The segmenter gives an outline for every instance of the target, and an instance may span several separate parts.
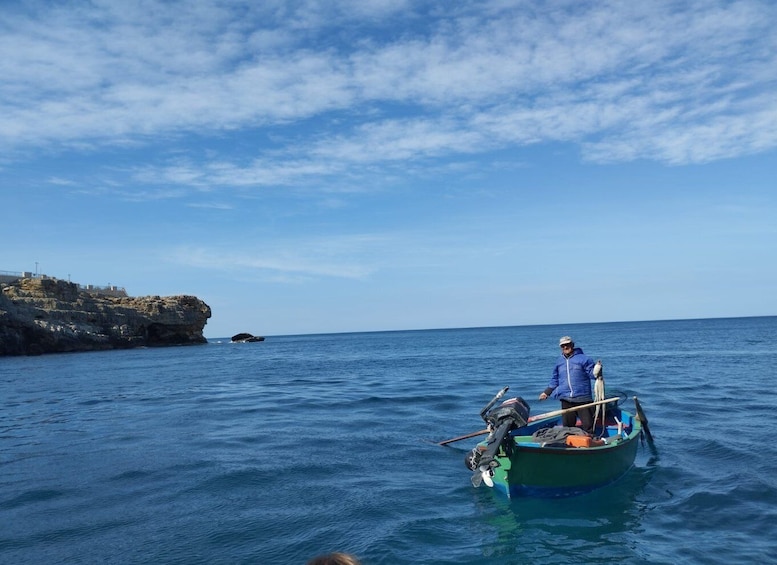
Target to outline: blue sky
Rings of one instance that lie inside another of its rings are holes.
[[[777,314],[777,11],[772,1],[528,1],[436,2],[385,0],[39,2],[3,0],[0,9],[0,181],[2,204],[0,271],[35,271],[80,283],[124,286],[131,295],[194,294],[212,306],[206,337],[221,337],[244,331],[260,335],[764,315]]]

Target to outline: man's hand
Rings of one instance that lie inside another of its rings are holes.
[[[542,392],[539,396],[539,400],[544,400],[548,398],[548,395],[544,392]]]

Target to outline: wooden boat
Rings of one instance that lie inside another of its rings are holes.
[[[636,409],[634,414],[618,407],[621,398],[610,398],[589,405],[602,405],[604,416],[599,416],[593,433],[588,435],[575,428],[563,428],[561,422],[562,410],[528,418],[528,405],[521,399],[514,399],[487,414],[486,408],[480,413],[489,424],[489,437],[467,454],[466,465],[473,471],[472,484],[477,487],[484,483],[510,497],[529,496],[556,497],[578,495],[612,483],[627,473],[634,463],[640,437],[644,434],[652,441],[639,401],[634,397]]]

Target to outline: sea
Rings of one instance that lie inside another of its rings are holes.
[[[303,564],[314,556],[336,551],[351,553],[365,564],[591,564],[777,563],[777,422],[776,401],[777,317],[740,318],[380,332],[266,337],[265,342],[234,344],[222,338],[197,346],[0,358],[0,564],[68,564]],[[570,335],[590,357],[602,360],[608,396],[620,395],[627,410],[638,395],[655,442],[641,442],[634,467],[616,483],[577,497],[508,499],[486,486],[473,487],[463,458],[481,437],[441,445],[437,443],[485,428],[478,412],[503,387],[530,403],[532,415],[559,409],[558,401],[537,399],[549,380],[561,335]]]

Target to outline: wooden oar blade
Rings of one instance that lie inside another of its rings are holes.
[[[648,420],[642,409],[641,405],[637,397],[634,396],[635,405],[637,417],[641,424],[649,443],[653,444],[654,442],[652,434],[649,429]]]

